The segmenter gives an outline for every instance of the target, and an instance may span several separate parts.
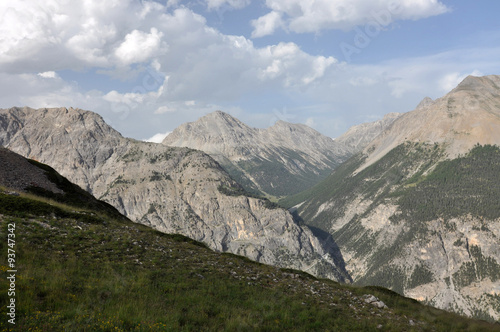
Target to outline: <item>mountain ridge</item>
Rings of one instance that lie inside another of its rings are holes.
[[[404,114],[393,122],[393,123],[363,150],[369,156],[359,171],[367,167],[398,145],[406,141],[445,144],[448,157],[453,158],[470,150],[476,143],[483,144],[494,144],[500,142],[500,113],[498,105],[498,87],[500,83],[500,76],[491,75],[483,77],[468,76],[454,89],[444,96],[425,106],[419,107],[413,111]],[[478,96],[483,96],[479,100]]]
[[[200,118],[196,121],[187,123],[178,127],[163,140],[162,144],[169,146],[187,147],[203,151],[215,158],[228,172],[249,191],[260,192],[272,196],[286,196],[308,188],[327,176],[338,165],[367,144],[368,140],[365,136],[370,137],[375,136],[394,119],[389,116],[384,120],[374,124],[367,124],[355,131],[348,133],[338,140],[334,140],[303,124],[293,124],[279,120],[273,126],[263,129],[251,128],[227,113],[216,111]]]
[[[328,242],[321,241],[306,227],[299,226],[287,211],[273,206],[268,201],[246,195],[244,191],[220,166],[217,162],[203,152],[185,148],[174,148],[125,138],[105,123],[101,117],[89,111],[61,108],[40,110],[12,108],[0,110],[0,144],[22,155],[50,164],[63,175],[116,208],[130,219],[167,233],[179,233],[205,243],[213,249],[242,255],[263,263],[306,270],[310,273],[342,281],[349,281],[350,277],[344,270],[341,253]]]
[[[399,117],[360,153],[341,165],[325,180],[308,191],[282,201],[288,207],[295,206],[298,214],[306,223],[330,233],[342,252],[347,268],[355,283],[383,286],[437,307],[467,315],[492,320],[500,320],[500,252],[497,247],[500,236],[500,207],[496,198],[500,196],[500,147],[500,75],[480,78],[469,77],[448,94]]]

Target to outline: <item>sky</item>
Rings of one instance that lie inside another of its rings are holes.
[[[252,127],[267,128],[279,120],[308,125],[327,136],[338,137],[351,126],[380,119],[387,113],[412,111],[424,97],[438,98],[446,94],[468,75],[478,76],[500,74],[500,2],[492,0],[266,0],[165,0],[161,1],[119,0],[44,0],[10,0],[0,2],[0,108],[28,106],[34,108],[57,107],[79,108],[99,113],[113,127],[127,137],[158,141],[182,123],[193,121],[217,109],[231,114]]]

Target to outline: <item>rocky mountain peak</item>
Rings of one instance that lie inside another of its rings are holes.
[[[215,111],[200,118],[196,121],[183,124],[178,127],[163,140],[162,144],[168,146],[187,147],[204,151],[204,152],[216,154],[222,151],[226,153],[234,153],[233,149],[241,152],[241,146],[249,143],[255,138],[256,130],[249,127],[237,119],[228,114],[221,111]]]
[[[453,91],[468,90],[472,91],[476,90],[480,90],[486,88],[490,88],[494,87],[494,88],[498,89],[498,86],[496,86],[500,81],[500,77],[493,75],[480,77],[476,76],[469,75],[461,82],[459,84]]]
[[[449,158],[453,158],[461,154],[467,153],[475,144],[500,144],[500,138],[500,87],[500,76],[492,76],[478,77],[470,76],[465,79],[454,89],[443,97],[424,107],[418,107],[413,111],[407,113],[395,120],[391,127],[374,140],[364,149],[368,157],[358,171],[362,170],[381,158],[395,147],[407,141],[414,142],[436,143],[444,145]]]
[[[219,162],[232,176],[245,186],[247,190],[281,196],[292,191],[297,192],[315,184],[314,178],[319,180],[328,174],[333,167],[350,156],[341,145],[336,143],[330,138],[303,124],[293,124],[278,120],[273,126],[263,129],[252,128],[224,112],[218,111],[201,118],[194,122],[181,125],[168,135],[162,143],[167,146],[188,147],[206,152]],[[287,187],[283,188],[284,183]]]
[[[433,104],[434,104],[435,101],[431,98],[430,97],[426,97],[417,105],[416,109],[421,109],[429,106]]]
[[[373,122],[365,123],[351,127],[348,131],[339,137],[335,139],[335,143],[336,142],[343,145],[353,154],[359,152],[376,137],[382,132],[388,128],[394,121],[402,115],[402,113],[388,113],[382,119]]]
[[[234,117],[229,114],[219,110],[212,112],[202,117],[197,121],[204,122],[211,122],[228,125],[231,126],[241,126],[243,123]]]

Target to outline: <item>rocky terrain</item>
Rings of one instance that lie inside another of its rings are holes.
[[[55,184],[49,180],[44,170],[31,164],[30,162],[21,156],[3,147],[0,147],[0,186],[1,186],[18,191],[26,192],[29,187],[38,187],[56,194],[60,194],[64,192]]]
[[[319,280],[304,272],[255,263],[241,256],[213,252],[202,244],[183,236],[164,234],[119,216],[103,215],[101,210],[87,209],[96,198],[89,197],[85,204],[55,204],[44,197],[20,192],[16,195],[6,194],[0,187],[0,237],[7,238],[9,233],[15,235],[16,242],[0,241],[0,251],[15,250],[15,262],[2,260],[0,267],[2,272],[15,267],[16,311],[15,326],[6,319],[0,319],[0,330],[33,331],[159,331],[242,330],[319,331],[375,331],[499,331],[498,326],[457,316],[419,303],[382,288],[372,287],[361,288],[337,283],[327,279]],[[49,176],[62,177],[45,165],[35,163]],[[12,279],[0,278],[0,289],[12,287]],[[26,168],[21,168],[26,171],[25,180],[37,181],[35,174]],[[80,191],[65,187],[65,195],[78,195]],[[6,318],[9,308],[5,305],[0,308],[0,315]]]
[[[335,139],[335,142],[346,148],[351,156],[361,151],[375,138],[391,125],[396,119],[402,115],[402,113],[389,113],[383,117],[383,119],[376,121],[353,126],[346,133]]]
[[[284,205],[294,208],[306,222],[331,234],[343,253],[347,268],[356,284],[380,285],[437,307],[476,317],[500,320],[500,205],[498,199],[500,195],[500,106],[500,76],[467,77],[456,89],[436,101],[426,100],[415,110],[400,116],[359,154],[335,170],[330,177],[310,190],[283,201]]]
[[[49,164],[66,177],[99,198],[111,204],[130,219],[166,233],[178,233],[203,242],[215,250],[243,255],[259,262],[285,267],[300,269],[316,275],[342,281],[349,281],[350,277],[345,271],[341,254],[333,243],[319,240],[307,227],[300,227],[286,210],[276,207],[268,201],[246,196],[244,190],[210,157],[204,153],[186,148],[175,148],[158,144],[141,142],[125,138],[106,124],[100,116],[91,112],[67,108],[47,109],[12,108],[0,110],[0,144],[24,156]]]
[[[274,196],[285,196],[303,191],[322,180],[338,165],[352,155],[362,149],[397,117],[397,114],[388,115],[384,119],[374,123],[365,124],[352,129],[337,140],[333,140],[302,124],[293,124],[278,120],[274,126],[264,129],[251,128],[228,114],[218,111],[207,115],[194,122],[181,125],[166,137],[162,144],[169,146],[187,147],[203,151],[210,155],[222,165],[228,173],[248,190]]]
[[[500,144],[500,123],[498,119],[500,115],[499,99],[500,87],[500,76],[490,76],[480,77],[468,76],[453,90],[445,96],[433,102],[426,97],[415,111],[406,113],[393,122],[387,129],[363,150],[368,157],[359,170],[367,167],[397,146],[408,141],[415,142],[436,143],[446,145],[446,154],[449,159],[468,152],[476,144]]]

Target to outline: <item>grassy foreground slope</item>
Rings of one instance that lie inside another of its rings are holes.
[[[14,196],[1,192],[0,197],[0,236],[1,268],[4,276],[0,279],[0,300],[4,305],[9,299],[7,294],[6,261],[8,224],[15,224],[16,245],[16,326],[7,323],[5,304],[1,309],[0,330],[35,331],[153,331],[247,330],[286,331],[342,330],[429,331],[449,331],[453,330],[486,331],[500,330],[496,325],[470,320],[426,306],[383,289],[349,287],[326,280],[319,280],[301,272],[281,269],[252,262],[242,257],[214,252],[199,243],[178,235],[166,235],[143,226],[91,211],[82,210],[30,196]],[[363,294],[373,294],[385,303],[389,308],[380,309],[363,301]]]

